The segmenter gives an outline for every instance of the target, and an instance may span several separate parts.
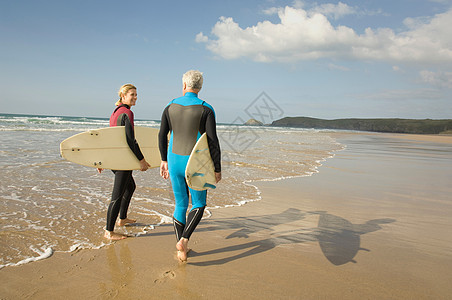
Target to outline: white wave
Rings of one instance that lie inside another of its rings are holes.
[[[30,257],[22,260],[16,263],[10,263],[2,265],[0,265],[0,269],[1,269],[8,266],[17,266],[36,261],[48,258],[53,255],[53,249],[50,247],[49,247],[43,251],[41,251],[32,247],[29,248],[39,255],[40,256],[34,257]]]
[[[85,249],[99,249],[110,244],[103,243],[103,241],[100,245],[96,246],[93,244],[84,242],[80,242],[80,243],[73,244],[70,248],[69,251],[61,251],[64,252],[69,252],[69,253],[80,250]]]
[[[11,168],[4,169],[8,177],[20,179],[20,185],[13,181],[1,188],[4,200],[10,201],[12,207],[18,211],[28,203],[31,207],[29,216],[24,213],[24,219],[32,219],[37,213],[35,208],[41,207],[43,213],[39,216],[48,222],[31,225],[26,229],[48,230],[38,225],[44,224],[59,234],[57,238],[65,239],[65,243],[56,243],[60,248],[63,244],[64,249],[54,248],[55,252],[72,252],[81,249],[95,249],[108,245],[101,242],[98,236],[87,234],[83,224],[76,226],[75,236],[69,238],[66,231],[59,233],[54,227],[65,228],[75,220],[93,214],[93,210],[105,209],[105,190],[110,191],[110,176],[105,180],[61,160],[55,160],[58,155],[58,144],[66,133],[45,133],[39,134],[18,132],[2,135],[8,138],[3,141],[9,143],[7,149],[16,150],[18,159]],[[229,174],[237,180],[232,191],[226,187],[224,194],[211,194],[213,207],[207,207],[206,218],[211,215],[210,210],[243,205],[249,202],[261,200],[261,193],[256,185],[256,181],[271,181],[312,175],[325,159],[333,155],[331,149],[339,148],[333,139],[328,139],[326,134],[318,134],[314,130],[261,127],[246,127],[247,131],[256,130],[261,138],[248,150],[239,153],[231,149],[223,151],[224,177]],[[153,220],[142,226],[131,226],[134,236],[142,235],[162,224],[171,223],[172,219],[168,212],[174,207],[174,200],[170,195],[171,191],[168,184],[164,185],[146,172],[136,177],[141,181],[140,186],[153,182],[153,188],[147,188],[134,195],[134,213],[143,215],[143,219]],[[90,127],[103,127],[106,120],[65,119],[51,118],[34,123],[22,124],[6,121],[0,116],[0,131],[28,131],[85,131]],[[135,123],[140,126],[158,127],[160,123],[140,120]],[[103,214],[100,218],[92,217],[91,221],[101,227],[105,222]],[[56,212],[59,204],[66,205],[66,201],[71,207],[68,211]],[[231,126],[219,125],[219,132],[232,131]],[[247,185],[247,193],[240,194],[240,183]],[[18,136],[28,143],[18,145],[14,142]],[[26,168],[17,168],[17,164],[25,159]],[[55,179],[62,184],[54,185],[47,184]],[[223,205],[215,206],[215,196]],[[14,216],[0,215],[9,220]],[[37,260],[32,258],[23,260],[28,262]],[[9,152],[8,157],[13,157],[15,152]],[[69,191],[77,191],[73,197]],[[29,150],[38,148],[39,152]],[[281,149],[289,151],[282,154]],[[108,181],[108,188],[103,188]],[[47,190],[47,185],[54,187]],[[168,195],[162,192],[167,189]],[[25,228],[31,223],[26,222]],[[88,179],[90,184],[85,184]],[[30,165],[37,168],[29,168]],[[52,240],[54,235],[50,234]]]
[[[0,131],[6,131],[4,132],[15,131],[22,131],[41,132],[69,132],[67,131],[82,132],[90,129],[73,127],[67,128],[32,128],[14,127],[8,128],[4,127],[0,127]]]

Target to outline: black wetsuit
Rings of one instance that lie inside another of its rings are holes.
[[[136,187],[132,174],[132,170],[122,171],[124,170],[112,170],[115,175],[114,184],[111,201],[108,208],[107,215],[107,222],[106,229],[109,231],[113,231],[119,213],[120,219],[126,219],[129,204]],[[135,155],[138,160],[142,160],[144,157],[134,136],[134,116],[128,105],[122,104],[115,109],[110,118],[110,126],[125,126],[126,137],[128,145]],[[118,159],[122,159],[119,156]]]

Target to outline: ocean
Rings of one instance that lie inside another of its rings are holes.
[[[59,142],[75,134],[92,129],[107,127],[109,122],[106,118],[0,114],[0,166],[1,170],[0,193],[0,268],[27,263],[49,257],[55,252],[70,252],[85,248],[96,249],[111,243],[103,238],[107,210],[113,185],[113,173],[107,170],[98,175],[96,169],[78,165],[62,159],[59,153]],[[335,152],[345,148],[325,131],[292,128],[260,127],[226,124],[218,124],[217,129],[222,151],[222,179],[217,188],[208,192],[208,206],[204,217],[209,218],[213,210],[260,200],[260,191],[253,183],[259,181],[272,181],[287,178],[313,175],[325,160],[334,156]],[[170,223],[174,205],[170,182],[159,177],[158,167],[145,172],[133,171],[137,187],[129,209],[129,217],[138,219],[136,225],[116,228],[120,232],[135,236],[152,233],[152,229],[164,223]],[[159,128],[159,121],[147,120],[136,120],[134,125]]]

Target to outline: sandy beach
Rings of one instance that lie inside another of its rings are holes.
[[[175,258],[175,240],[171,224],[163,225],[145,235],[116,242],[97,250],[83,250],[73,253],[56,253],[48,259],[0,270],[0,299],[291,299],[450,299],[452,288],[449,282],[452,275],[452,185],[451,136],[419,136],[390,134],[332,133],[346,148],[324,163],[315,175],[278,181],[257,183],[263,199],[238,207],[211,210],[212,216],[203,220],[190,241],[191,250],[188,263],[179,263]]]

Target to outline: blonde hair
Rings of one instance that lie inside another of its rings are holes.
[[[130,84],[125,84],[119,89],[118,93],[119,99],[115,104],[117,106],[121,105],[122,103],[122,96],[126,94],[127,94],[128,91],[132,89],[137,89],[134,85]]]
[[[191,70],[186,72],[183,76],[182,81],[186,84],[188,88],[196,89],[197,90],[201,90],[203,83],[203,73],[197,70]]]

